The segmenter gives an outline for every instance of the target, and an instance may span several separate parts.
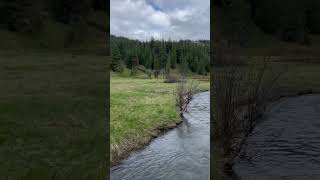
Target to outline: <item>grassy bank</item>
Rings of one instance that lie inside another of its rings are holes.
[[[79,56],[68,53],[45,52],[39,53],[31,52],[20,54],[13,52],[0,52],[0,128],[0,169],[1,179],[21,179],[26,180],[59,179],[105,179],[106,173],[106,145],[105,114],[105,93],[107,76],[106,71],[106,56],[84,55]]]
[[[113,164],[124,158],[132,150],[142,147],[161,132],[161,130],[174,126],[181,121],[175,105],[175,97],[174,95],[177,83],[164,83],[164,79],[149,79],[144,76],[146,75],[141,74],[133,78],[129,76],[130,72],[126,71],[121,74],[113,73],[111,76],[111,81],[110,86],[111,90],[110,107],[110,111],[111,121],[110,125],[111,133],[111,148],[112,162]],[[199,90],[209,90],[209,80],[205,81],[199,81]]]
[[[309,62],[301,60],[299,61],[291,61],[289,60],[283,61],[274,61],[269,64],[266,70],[267,73],[280,71],[284,72],[280,77],[275,85],[274,89],[271,94],[270,101],[279,99],[281,97],[292,96],[301,94],[305,93],[320,92],[320,82],[317,77],[320,77],[320,62]],[[215,179],[225,179],[226,174],[220,173],[224,171],[223,161],[224,157],[223,153],[218,143],[216,143],[214,152],[215,152],[213,160],[215,161],[212,163],[216,165],[212,167],[212,172],[214,172]],[[213,70],[216,74],[217,73],[228,67],[214,67]],[[243,72],[249,71],[249,65],[244,65],[240,67]],[[241,83],[240,89],[245,89],[248,82],[245,81]],[[243,93],[239,93],[244,97],[247,96]],[[248,59],[248,62],[252,62],[252,59]]]

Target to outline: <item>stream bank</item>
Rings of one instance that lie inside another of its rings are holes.
[[[309,94],[307,95],[295,96],[287,98],[283,98],[276,102],[270,104],[268,110],[265,114],[265,118],[257,124],[251,135],[247,138],[246,142],[247,146],[245,148],[246,158],[237,158],[233,167],[235,179],[242,179],[247,180],[260,179],[264,180],[271,179],[279,180],[286,179],[320,179],[320,132],[320,94]]]
[[[111,168],[111,180],[143,180],[147,179],[176,180],[200,180],[209,179],[210,159],[210,92],[203,92],[195,95],[188,108],[188,112],[184,113],[184,120],[179,126],[156,138],[143,149],[131,153],[127,159],[122,161],[117,165]]]

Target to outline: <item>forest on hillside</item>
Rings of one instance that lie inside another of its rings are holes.
[[[172,41],[156,40],[152,39],[149,41],[132,40],[124,37],[118,37],[111,35],[110,42],[112,58],[111,66],[111,70],[118,72],[120,72],[127,68],[135,70],[139,67],[143,66],[143,68],[153,72],[157,78],[162,71],[168,73],[172,69],[176,69],[183,74],[190,72],[196,73],[202,75],[207,75],[210,71],[209,52],[210,42],[206,40],[193,41],[189,40]]]
[[[225,21],[228,22],[238,21],[236,27],[240,32],[240,25],[244,29],[250,27],[248,20],[252,22],[264,32],[287,42],[295,42],[307,45],[312,43],[310,36],[320,34],[320,0],[215,0],[213,2],[215,7],[214,16],[219,16],[217,21],[222,21],[222,18],[229,16],[230,19]]]
[[[106,1],[102,0],[5,0],[0,2],[0,12],[1,16],[0,23],[1,27],[13,31],[37,31],[41,26],[45,17],[49,16],[58,21],[62,23],[69,24],[75,23],[86,20],[92,11],[103,11],[107,12],[109,5]]]
[[[38,35],[43,32],[48,31],[54,31],[51,29],[58,29],[57,31],[45,36],[51,36],[54,34],[58,38],[65,38],[65,46],[72,44],[76,44],[82,41],[89,32],[88,28],[94,28],[106,34],[109,32],[108,28],[107,17],[109,10],[109,2],[102,0],[2,0],[0,3],[0,30],[24,35],[30,37],[33,35]],[[51,26],[47,25],[51,22]],[[47,39],[43,41],[49,41]]]

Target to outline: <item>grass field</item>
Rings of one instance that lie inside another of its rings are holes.
[[[175,97],[174,95],[177,83],[164,83],[164,79],[147,79],[141,74],[134,78],[130,77],[128,71],[121,74],[112,74],[110,87],[111,89],[110,108],[111,124],[110,122],[111,136],[111,144],[112,162],[115,163],[129,152],[134,149],[141,147],[146,143],[149,142],[152,137],[157,136],[158,132],[157,129],[168,126],[180,122],[181,120],[175,105]],[[199,81],[199,89],[203,91],[209,90],[209,81]]]
[[[320,75],[320,62],[316,63],[293,62],[285,62],[287,63],[282,63],[286,65],[287,65],[287,72],[280,78],[277,86],[279,91],[280,95],[284,96],[289,95],[294,95],[298,93],[315,92],[320,92],[320,83],[319,79]]]
[[[298,61],[292,61],[283,61],[271,62],[268,67],[267,71],[272,73],[272,71],[276,72],[279,70],[284,70],[284,72],[276,83],[274,91],[272,95],[272,99],[276,100],[280,97],[293,96],[306,93],[320,93],[320,83],[319,79],[320,75],[320,62],[307,62],[302,60]],[[221,151],[219,147],[215,145],[213,163],[217,166],[212,166],[211,169],[214,174],[215,180],[226,179],[225,174],[221,173],[223,170],[223,156]],[[219,72],[224,68],[214,67],[212,72]],[[243,66],[243,71],[248,71],[248,66]],[[212,102],[214,107],[216,103]],[[245,87],[245,83],[243,83],[244,88]]]
[[[0,128],[0,179],[18,179],[27,180],[60,179],[105,179],[106,173],[106,146],[105,97],[107,75],[106,70],[107,57],[92,54],[79,56],[68,53],[25,52],[21,54],[15,52],[0,52]]]

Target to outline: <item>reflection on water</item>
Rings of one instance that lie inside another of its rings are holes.
[[[177,128],[154,140],[143,150],[131,154],[127,160],[122,161],[120,165],[111,168],[111,180],[205,180],[209,179],[210,133],[209,121],[210,117],[210,103],[209,92],[200,93],[195,96],[188,109],[188,112],[184,114],[185,118],[184,122]]]
[[[240,160],[234,165],[235,172],[239,179],[246,180],[288,180],[315,180],[320,179],[320,95],[306,95],[298,97],[289,98],[278,103],[272,107],[265,120],[256,127],[252,135],[248,138],[247,155],[249,157]]]

